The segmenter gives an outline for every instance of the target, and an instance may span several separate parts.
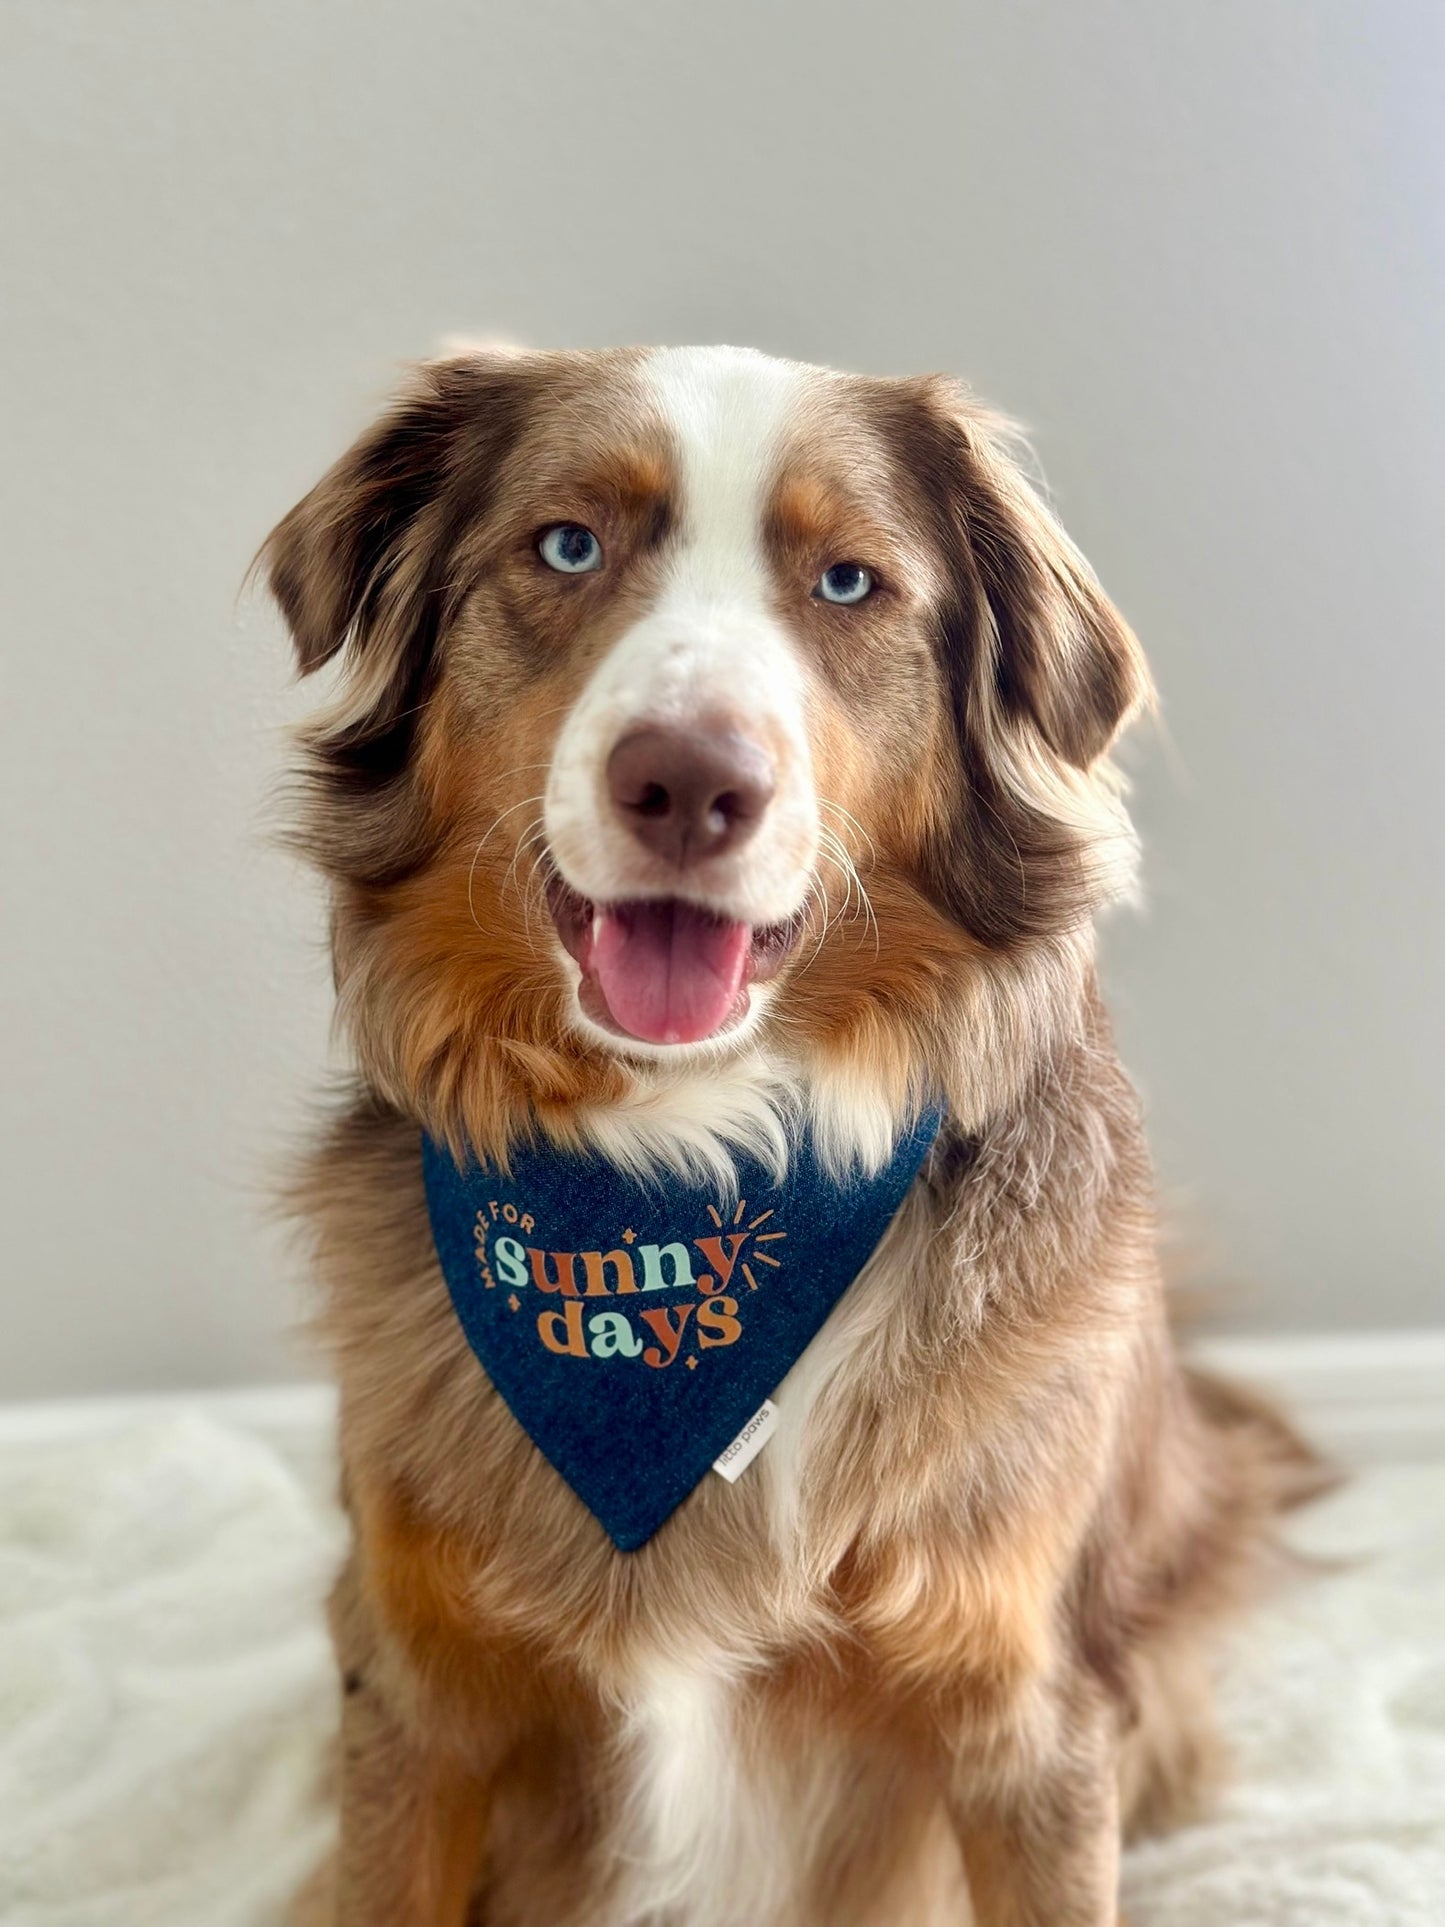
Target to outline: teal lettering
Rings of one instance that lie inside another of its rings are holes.
[[[646,1244],[639,1247],[638,1252],[642,1262],[644,1291],[695,1285],[694,1277],[686,1247],[682,1243],[674,1242],[660,1247],[654,1244]],[[673,1274],[670,1280],[663,1276],[663,1259],[670,1259]]]
[[[635,1357],[641,1354],[643,1346],[626,1315],[620,1312],[602,1312],[588,1319],[591,1352],[597,1358],[608,1358],[616,1356]]]
[[[494,1270],[503,1283],[516,1287],[525,1286],[528,1281],[525,1248],[516,1238],[505,1236],[498,1238],[494,1247],[493,1258]]]

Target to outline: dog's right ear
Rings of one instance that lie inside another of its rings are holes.
[[[395,657],[407,644],[435,640],[414,635],[416,625],[426,626],[426,592],[454,521],[458,487],[469,482],[485,492],[487,472],[516,428],[523,357],[504,349],[478,349],[421,365],[389,411],[345,453],[268,537],[257,559],[290,628],[301,673],[310,674],[348,645],[359,659],[379,647]]]
[[[307,739],[313,770],[353,794],[387,792],[409,765],[418,717],[431,682],[439,644],[466,590],[450,564],[457,540],[489,502],[502,460],[521,429],[534,385],[535,361],[518,351],[478,347],[423,364],[386,414],[338,461],[269,536],[256,559],[290,628],[301,673],[309,674],[345,650],[348,672],[335,704],[311,726]]]
[[[406,390],[271,533],[256,559],[291,630],[300,671],[308,675],[344,651],[346,672],[335,699],[303,732],[308,803],[296,845],[333,874],[374,881],[404,873],[421,848],[422,826],[409,783],[413,744],[443,637],[466,591],[466,579],[453,565],[455,546],[490,501],[505,456],[521,430],[535,386],[537,361],[517,351],[484,348],[458,351],[417,368]]]

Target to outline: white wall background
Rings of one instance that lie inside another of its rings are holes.
[[[718,0],[710,7],[593,0],[9,0],[0,16],[0,525],[3,1268],[0,1393],[247,1380],[306,1365],[282,1334],[301,1305],[296,1276],[260,1219],[267,1159],[299,1124],[324,1055],[328,992],[315,894],[262,840],[262,800],[280,760],[288,665],[270,614],[234,602],[253,547],[376,404],[398,363],[454,329],[494,329],[544,345],[724,338],[883,372],[952,367],[1032,424],[1064,512],[1152,652],[1171,738],[1138,756],[1152,912],[1110,931],[1111,975],[1125,1049],[1148,1094],[1164,1175],[1210,1272],[1247,1279],[1227,1316],[1258,1327],[1421,1325],[1443,1315],[1441,610],[1445,605],[1445,116],[1445,13],[1431,0],[895,0]]]

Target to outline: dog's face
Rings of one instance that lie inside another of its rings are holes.
[[[962,970],[1077,927],[1128,857],[1099,761],[1145,684],[1133,639],[981,415],[946,383],[864,380],[728,349],[572,355],[464,354],[422,369],[416,387],[292,512],[267,545],[272,580],[307,671],[348,648],[336,706],[313,730],[309,847],[337,880],[339,972],[371,1070],[434,1123],[494,1138],[518,1107],[546,1120],[617,1089],[625,1068],[768,1047],[791,1058],[863,1048],[906,1080],[904,1037]]]

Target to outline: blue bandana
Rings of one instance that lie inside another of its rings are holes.
[[[752,1158],[738,1157],[738,1192],[725,1202],[714,1187],[669,1177],[650,1183],[624,1174],[597,1155],[565,1152],[543,1142],[516,1150],[508,1177],[471,1161],[460,1170],[447,1150],[423,1137],[423,1169],[433,1237],[454,1308],[473,1351],[520,1425],[624,1551],[639,1548],[667,1520],[776,1389],[875,1250],[938,1135],[943,1113],[933,1109],[900,1141],[889,1164],[875,1176],[840,1183],[822,1170],[810,1138],[797,1145],[782,1184]]]

